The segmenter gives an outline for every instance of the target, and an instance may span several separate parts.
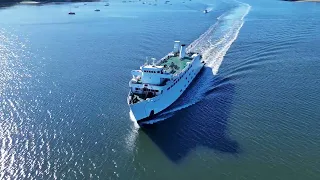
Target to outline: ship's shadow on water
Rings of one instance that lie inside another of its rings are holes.
[[[184,158],[186,157],[188,153],[198,147],[204,147],[224,153],[237,154],[240,152],[239,144],[228,136],[228,117],[232,103],[234,91],[234,86],[228,78],[222,78],[218,76],[212,76],[211,68],[205,68],[199,77],[194,81],[199,81],[199,78],[213,78],[207,82],[211,83],[204,93],[204,97],[200,102],[176,112],[173,116],[163,121],[152,124],[144,124],[141,128],[169,159],[176,163],[180,162]],[[195,88],[204,88],[198,82],[191,85]],[[187,96],[191,93],[189,89],[183,96]],[[206,76],[211,73],[210,77]]]

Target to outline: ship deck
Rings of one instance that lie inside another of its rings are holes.
[[[173,56],[168,59],[163,61],[158,65],[165,66],[165,64],[168,70],[170,66],[171,70],[172,69],[171,73],[174,74],[176,73],[177,74],[181,72],[187,65],[187,63],[192,61],[193,59],[190,57],[186,57],[188,56],[184,57],[181,61],[179,57],[180,56]]]

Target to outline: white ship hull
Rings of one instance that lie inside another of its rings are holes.
[[[132,113],[134,116],[136,121],[140,121],[147,120],[151,119],[154,115],[159,113],[164,110],[177,100],[183,93],[188,87],[195,78],[200,71],[204,65],[201,58],[196,58],[192,63],[189,69],[184,73],[176,78],[180,78],[180,76],[182,76],[180,80],[171,88],[168,91],[168,87],[170,87],[170,83],[164,88],[163,93],[157,96],[137,103],[131,104],[129,102],[129,98],[128,100],[128,104]]]

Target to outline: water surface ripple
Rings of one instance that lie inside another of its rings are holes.
[[[204,0],[184,1],[171,0],[172,5],[159,1],[157,6],[135,2],[111,2],[108,8],[103,2],[83,3],[47,4],[42,6],[14,6],[0,9],[0,27],[0,179],[193,179],[319,179],[320,169],[319,153],[320,135],[319,114],[320,110],[319,79],[320,36],[318,36],[320,11],[315,3],[293,3],[278,1],[262,0],[258,2],[252,0],[215,2]],[[175,39],[191,45],[187,49],[202,53],[207,64],[181,98],[156,118],[141,127],[131,121],[126,99],[131,70],[143,64],[146,56],[160,58],[172,50],[172,43]],[[70,8],[76,12],[76,16],[67,16]],[[205,9],[211,10],[206,14],[201,13]],[[101,12],[94,12],[95,8],[100,8]]]

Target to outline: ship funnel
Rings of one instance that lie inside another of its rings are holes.
[[[173,53],[178,53],[179,52],[180,42],[181,41],[174,41],[174,46]]]
[[[186,51],[186,45],[184,44],[182,44],[180,49],[180,53],[179,58],[181,59],[185,57]]]

